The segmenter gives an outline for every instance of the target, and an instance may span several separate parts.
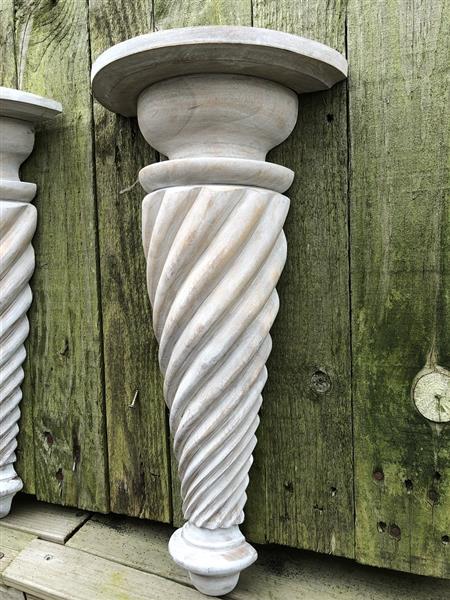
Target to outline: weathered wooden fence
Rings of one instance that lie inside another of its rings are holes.
[[[355,558],[366,563],[439,576],[450,576],[450,427],[436,429],[416,411],[409,395],[414,376],[428,362],[450,367],[450,227],[448,165],[450,135],[448,116],[450,2],[445,0],[57,0],[1,0],[1,83],[61,100],[65,115],[37,136],[38,148],[23,169],[23,179],[38,182],[39,225],[34,242],[37,258],[21,426],[19,468],[28,492],[51,502],[174,522],[180,521],[178,486],[172,459],[145,282],[144,260],[140,239],[140,206],[143,193],[136,181],[138,168],[160,159],[142,140],[135,121],[115,116],[91,100],[89,76],[91,62],[106,48],[131,36],[171,27],[208,24],[240,24],[279,29],[317,39],[346,54],[350,65],[349,80],[329,92],[301,97],[299,123],[289,141],[273,152],[272,160],[292,168],[297,175],[289,194],[293,202],[285,229],[290,253],[279,288],[282,306],[273,331],[274,341],[247,506],[246,534],[254,541],[281,543]]]

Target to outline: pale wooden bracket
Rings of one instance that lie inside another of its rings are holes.
[[[20,416],[19,404],[22,398],[21,385],[24,374],[22,366],[26,354],[24,344],[30,330],[26,313],[32,301],[32,292],[28,283],[34,271],[34,251],[31,244],[37,221],[37,212],[31,202],[36,192],[36,184],[20,181],[19,167],[31,153],[34,143],[34,127],[36,123],[59,114],[63,108],[58,102],[14,89],[0,87],[0,301],[0,519],[9,513],[13,497],[22,487],[22,482],[15,472],[14,465],[16,458],[18,423]]]
[[[159,357],[181,483],[183,510],[187,523],[172,536],[168,549],[176,562],[188,570],[195,587],[209,595],[223,595],[234,589],[241,571],[257,559],[256,551],[246,542],[238,527],[244,521],[244,508],[262,392],[267,376],[265,364],[273,345],[269,332],[278,310],[278,296],[275,288],[286,259],[286,243],[283,228],[290,201],[282,193],[291,185],[294,173],[285,167],[265,162],[268,151],[288,137],[297,121],[297,94],[327,89],[346,77],[347,63],[338,52],[317,42],[275,31],[242,27],[202,27],[164,31],[134,38],[110,48],[93,64],[92,81],[94,95],[109,109],[127,116],[138,116],[139,126],[147,141],[170,160],[142,168],[139,179],[148,194],[143,201],[143,244],[147,262],[147,286],[153,310],[153,324],[160,346]]]

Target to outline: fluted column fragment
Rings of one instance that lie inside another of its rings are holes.
[[[32,151],[34,140],[34,123],[59,113],[62,109],[58,103],[27,93],[0,87],[0,305],[0,518],[8,515],[14,494],[22,489],[23,485],[14,468],[19,428],[20,410],[19,405],[22,398],[21,384],[25,375],[22,367],[26,354],[24,344],[29,332],[27,313],[32,301],[32,292],[28,283],[34,271],[35,264],[33,248],[31,242],[36,228],[37,210],[30,203],[36,192],[35,184],[19,181],[19,167]]]
[[[176,563],[188,570],[193,584],[203,593],[218,596],[235,588],[240,572],[256,560],[256,551],[246,542],[238,527],[242,523],[263,390],[267,377],[266,362],[273,344],[269,332],[280,306],[276,287],[286,259],[286,242],[283,229],[290,201],[282,193],[291,185],[294,173],[285,167],[265,162],[267,152],[288,137],[297,121],[297,93],[326,89],[345,76],[346,60],[334,50],[316,42],[274,31],[241,27],[202,27],[166,31],[135,38],[107,50],[93,65],[93,93],[108,108],[125,115],[137,115],[141,131],[148,142],[170,159],[141,169],[140,182],[148,194],[143,201],[143,245],[147,263],[147,286],[153,312],[153,327],[159,343],[159,359],[181,485],[185,525],[173,534],[168,548]]]

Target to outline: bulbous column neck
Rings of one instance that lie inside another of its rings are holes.
[[[28,122],[8,117],[0,117],[0,127],[2,143],[0,147],[0,179],[4,180],[19,181],[19,167],[31,153],[34,145],[34,125]]]
[[[23,202],[29,202],[34,198],[36,191],[36,185],[33,183],[21,182],[19,174],[19,170],[21,165],[28,157],[31,153],[34,145],[34,125],[29,122],[9,117],[4,117],[0,116],[0,137],[2,141],[0,148],[0,200],[11,200]]]
[[[148,142],[170,159],[143,169],[140,173],[140,180],[146,192],[181,185],[227,184],[256,186],[282,192],[291,185],[294,173],[285,167],[264,162],[267,152],[286,138],[294,126],[297,115],[297,94],[327,89],[346,77],[347,68],[346,59],[335,50],[315,41],[281,32],[259,28],[208,26],[167,30],[130,39],[107,50],[95,61],[92,70],[92,84],[94,96],[109,109],[126,116],[138,116],[140,127]]]
[[[259,78],[232,74],[198,74],[172,78],[152,85],[141,93],[138,100],[138,119],[140,128],[146,140],[170,160],[145,167],[140,173],[140,181],[148,193],[161,188],[183,185],[225,184],[247,185],[285,191],[292,182],[293,172],[282,166],[264,162],[268,151],[286,139],[294,127],[297,119],[298,97],[293,91],[277,83]]]
[[[138,119],[140,128],[147,141],[159,151],[170,159],[179,159],[199,157],[221,157],[250,159],[264,161],[269,150],[286,139],[291,132],[297,119],[298,99],[294,92],[274,82],[254,77],[229,74],[198,74],[172,78],[152,85],[141,93],[138,100]]]
[[[54,117],[62,111],[61,103],[37,95],[10,88],[0,87],[0,200],[8,200],[24,202],[31,202],[36,192],[36,185],[33,183],[21,182],[19,172],[20,167],[33,150],[35,135],[35,125],[43,120]]]

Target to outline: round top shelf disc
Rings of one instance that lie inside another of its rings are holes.
[[[255,76],[274,81],[292,89],[298,94],[328,89],[347,76],[347,61],[339,52],[321,43],[294,35],[268,29],[234,26],[207,26],[166,30],[136,37],[113,46],[98,57],[92,68],[92,85],[94,96],[111,111],[127,116],[136,116],[138,96],[144,89],[157,82],[176,76],[204,73],[223,73]]]
[[[15,89],[0,86],[0,117],[9,117],[22,120],[34,122],[35,123],[45,119],[53,117],[62,112],[62,107],[59,102],[30,93]]]

